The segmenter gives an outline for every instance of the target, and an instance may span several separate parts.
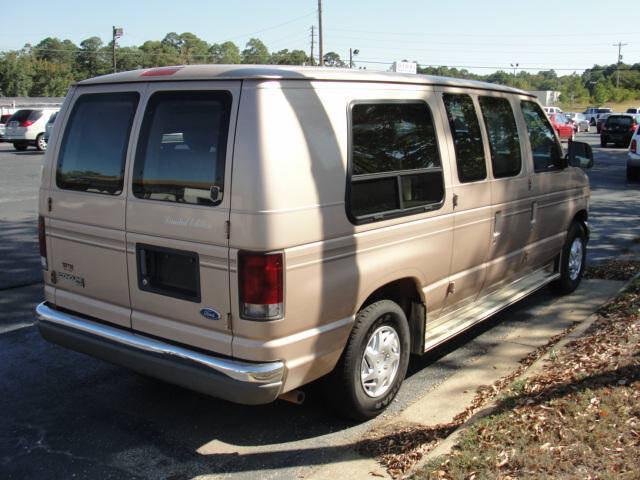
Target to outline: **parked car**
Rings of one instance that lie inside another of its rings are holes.
[[[29,145],[34,146],[39,150],[44,151],[47,147],[47,143],[45,139],[45,128],[50,116],[54,114],[58,109],[23,109],[19,110],[13,114],[6,125],[5,138],[5,142],[11,142],[16,150],[22,151],[27,149]]]
[[[56,119],[59,112],[56,112],[52,115],[51,115],[46,125],[44,139],[45,137],[45,142],[49,143],[49,138],[54,125],[55,119]]]
[[[607,107],[590,107],[585,110],[584,114],[589,121],[591,126],[597,125],[597,121],[601,118],[601,116],[612,112],[612,109]]]
[[[618,147],[622,146],[626,147],[630,145],[631,138],[635,132],[638,124],[635,117],[636,116],[624,114],[613,114],[608,116],[608,117],[602,126],[600,136],[600,142],[602,147],[606,147],[607,143],[614,143]]]
[[[543,106],[544,111],[548,114],[559,113],[563,113],[561,109],[558,107],[549,106],[545,106],[544,108]]]
[[[631,107],[626,110],[626,113],[631,114],[640,114],[640,107]]]
[[[596,125],[596,133],[599,134],[601,133],[602,126],[606,121],[610,114],[608,113],[604,113],[606,114],[601,114],[598,119]]]
[[[628,181],[640,180],[640,129],[636,128],[636,131],[634,133],[630,142],[629,149],[627,157],[627,161],[626,176]]]
[[[6,140],[4,139],[5,135],[6,124],[12,115],[12,114],[4,114],[0,115],[0,143],[4,142]]]
[[[561,139],[566,140],[573,141],[575,137],[575,130],[573,124],[569,120],[564,114],[557,113],[549,114],[549,119],[554,129],[558,134]]]
[[[120,73],[82,81],[71,87],[61,115],[60,134],[51,137],[53,155],[45,155],[40,193],[39,232],[45,299],[37,308],[39,330],[47,340],[171,382],[238,403],[259,404],[282,398],[301,398],[297,388],[328,374],[327,399],[346,416],[362,420],[380,414],[395,398],[407,371],[410,353],[423,354],[547,284],[560,294],[574,291],[583,276],[588,235],[589,182],[584,170],[594,162],[589,144],[571,142],[567,155],[534,95],[495,84],[417,75],[271,66],[190,65]]]
[[[564,114],[572,123],[576,132],[589,132],[590,124],[585,115],[581,113],[573,112],[564,112]]]

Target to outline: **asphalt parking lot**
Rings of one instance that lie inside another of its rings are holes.
[[[42,297],[36,235],[37,190],[42,154],[32,150],[16,153],[8,145],[0,144],[0,387],[0,478],[168,478],[175,480],[204,476],[239,479],[258,478],[290,479],[310,476],[316,466],[329,462],[347,444],[355,442],[369,429],[369,424],[354,425],[337,419],[327,410],[313,385],[307,389],[307,400],[301,407],[280,401],[268,406],[246,407],[227,403],[169,385],[46,343],[33,326],[33,309]],[[592,185],[590,262],[640,252],[640,183],[627,183],[625,176],[626,149],[596,147],[599,138],[593,133],[580,135],[576,140],[590,141],[596,154],[595,166],[589,173]],[[543,290],[451,343],[411,363],[409,376],[388,414],[395,414],[483,353],[487,344],[494,344],[531,319],[554,298]]]

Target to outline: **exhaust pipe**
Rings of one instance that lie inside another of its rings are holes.
[[[306,396],[304,392],[300,390],[294,390],[281,394],[278,398],[285,401],[299,405],[301,405],[304,401]]]

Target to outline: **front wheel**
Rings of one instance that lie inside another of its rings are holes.
[[[410,336],[408,323],[405,313],[397,303],[389,300],[381,300],[368,306],[357,314],[355,324],[345,349],[335,369],[330,375],[325,393],[328,399],[342,416],[361,421],[375,417],[389,405],[396,395],[405,377],[409,360],[410,348]]]
[[[45,138],[43,133],[41,133],[36,137],[36,141],[35,144],[38,151],[45,151],[47,147],[47,142]]]
[[[602,138],[601,139],[600,144],[602,148],[606,147],[607,143],[606,139]]]
[[[579,285],[583,276],[586,263],[586,254],[587,240],[586,227],[580,223],[574,222],[569,229],[565,244],[560,255],[559,268],[560,278],[549,284],[554,292],[561,294],[568,294],[573,292]]]

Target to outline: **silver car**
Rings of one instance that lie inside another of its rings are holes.
[[[565,112],[564,115],[568,118],[573,121],[573,122],[577,127],[576,132],[588,132],[590,127],[590,123],[586,116],[582,113],[574,112]]]

